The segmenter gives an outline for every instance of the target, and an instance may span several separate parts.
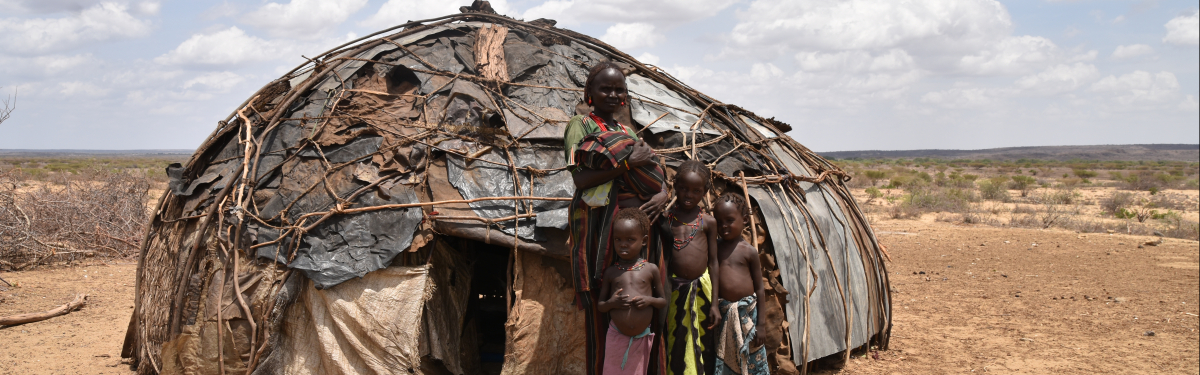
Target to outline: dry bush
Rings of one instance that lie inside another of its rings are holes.
[[[1100,203],[1101,208],[1104,213],[1115,215],[1120,212],[1129,207],[1135,203],[1135,198],[1134,194],[1126,192],[1115,192],[1106,198],[1102,199]]]
[[[1158,193],[1150,198],[1150,203],[1155,207],[1181,211],[1197,210],[1197,206],[1193,204],[1186,195],[1175,193]]]
[[[1000,201],[1003,202],[1007,202],[1011,201],[1011,197],[1007,189],[1003,183],[998,183],[997,181],[987,180],[979,183],[980,194],[983,199]]]
[[[146,205],[150,183],[144,176],[99,169],[73,174],[57,174],[48,181],[28,184],[24,177],[12,171],[0,172],[0,268],[21,269],[56,261],[67,261],[97,255],[113,257],[126,257],[137,253],[147,217]]]

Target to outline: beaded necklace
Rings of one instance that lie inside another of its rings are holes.
[[[666,216],[685,226],[691,228],[691,233],[687,236],[686,240],[681,240],[677,238],[674,238],[674,246],[676,250],[680,250],[687,246],[693,240],[703,224],[703,214],[697,214],[697,220],[690,223],[686,223],[676,217],[673,211]]]
[[[605,121],[593,112],[588,115],[597,125],[601,131],[605,132],[610,131]],[[627,134],[629,133],[625,126],[617,122],[617,126],[619,129]]]
[[[642,269],[646,263],[645,259],[639,257],[637,261],[635,261],[633,265],[626,266],[622,264],[618,261],[614,266],[615,266],[619,269],[626,271],[634,271]]]

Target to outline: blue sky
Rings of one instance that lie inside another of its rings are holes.
[[[491,3],[502,14],[529,20],[543,17],[559,20],[559,26],[596,36],[649,64],[654,64],[709,95],[793,125],[792,136],[815,151],[1150,143],[1200,143],[1200,59],[1197,1],[1067,1],[915,0],[906,2],[854,0],[670,0],[647,2],[630,0],[498,0]],[[409,0],[278,0],[272,1],[0,0],[0,99],[18,90],[17,112],[0,126],[0,149],[146,149],[193,148],[240,103],[257,89],[312,56],[343,42],[395,24],[457,12],[458,2]]]

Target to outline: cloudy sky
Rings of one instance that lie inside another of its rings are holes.
[[[598,37],[716,98],[792,124],[792,136],[816,151],[943,148],[969,149],[1013,146],[1200,142],[1200,56],[1197,1],[891,0],[496,0],[491,3],[500,13],[529,20],[543,17],[559,20],[558,25]],[[272,1],[0,0],[0,99],[18,91],[17,112],[0,126],[0,149],[184,149],[196,147],[214,126],[255,90],[310,57],[343,42],[395,24],[452,13],[471,1],[417,0],[278,0]]]

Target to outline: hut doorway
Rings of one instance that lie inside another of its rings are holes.
[[[469,240],[460,239],[460,246],[473,248],[475,252],[475,264],[467,313],[468,320],[474,318],[476,326],[474,330],[478,335],[478,358],[482,375],[500,375],[504,359],[506,338],[505,325],[508,319],[510,284],[510,249]],[[468,326],[467,335],[473,328]]]
[[[429,246],[405,260],[408,264],[429,262],[432,267],[430,276],[434,291],[424,308],[424,351],[423,371],[430,374],[499,375],[503,367],[507,341],[505,326],[507,322],[511,297],[511,248],[450,236],[438,236],[434,246]]]

